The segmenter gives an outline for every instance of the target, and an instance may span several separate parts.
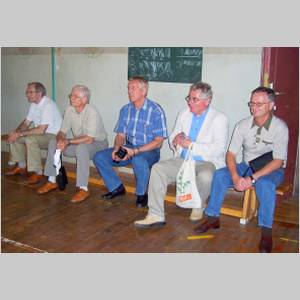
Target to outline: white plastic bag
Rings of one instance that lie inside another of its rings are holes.
[[[202,201],[200,196],[196,185],[195,162],[193,159],[190,148],[189,146],[186,157],[177,175],[176,184],[176,204],[183,208],[202,208]]]

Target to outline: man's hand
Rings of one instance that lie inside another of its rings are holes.
[[[64,138],[61,138],[57,140],[57,149],[61,150],[63,152],[69,144],[68,139]]]
[[[13,143],[18,140],[21,136],[21,133],[19,131],[13,130],[15,131],[10,132],[7,139],[7,143]]]
[[[116,152],[120,149],[118,148],[114,148],[112,152],[112,159],[113,161],[117,161],[118,162],[122,160],[116,155]]]
[[[244,191],[246,190],[252,186],[252,182],[250,177],[246,177],[246,178],[235,175],[237,176],[233,177],[233,184],[234,188],[238,191]]]
[[[173,147],[177,148],[176,147],[177,145],[181,146],[183,148],[188,148],[191,142],[190,138],[183,133],[181,132],[182,133],[178,133],[175,137],[172,142]]]

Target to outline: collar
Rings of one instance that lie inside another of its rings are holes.
[[[266,121],[262,126],[258,126],[255,122],[253,118],[253,120],[251,128],[253,128],[255,126],[261,127],[262,128],[263,127],[268,131],[270,127],[273,115],[273,113],[271,112],[268,119]]]
[[[140,110],[141,109],[146,110],[148,106],[148,98],[145,98],[145,100],[143,106],[139,109],[136,108],[132,102],[130,102],[130,105],[136,110]]]
[[[39,106],[43,106],[43,104],[47,101],[46,98],[47,100],[46,96],[43,96],[39,103],[38,104],[34,103],[35,105]]]
[[[192,113],[194,118],[204,118],[208,112],[209,108],[208,106],[206,109],[207,110],[205,110],[198,116],[194,113]]]

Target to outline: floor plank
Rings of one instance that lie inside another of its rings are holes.
[[[147,209],[135,207],[135,196],[131,194],[110,201],[102,200],[100,195],[107,190],[96,185],[90,185],[91,197],[82,203],[73,204],[69,201],[75,189],[75,181],[71,180],[65,191],[59,191],[40,196],[36,192],[37,186],[27,186],[24,182],[25,178],[21,176],[7,177],[3,175],[6,169],[7,155],[2,153],[1,182],[2,186],[1,193],[2,200],[1,209],[2,235],[1,245],[3,253],[45,252],[56,253],[195,253],[257,253],[260,234],[256,219],[245,226],[239,224],[239,219],[221,215],[221,228],[203,235],[212,235],[212,238],[189,240],[188,237],[194,236],[193,230],[196,224],[189,221],[190,210],[180,209],[173,203],[166,203],[166,214],[167,225],[161,228],[137,229],[132,222],[145,216]],[[297,222],[299,209],[296,201],[281,200],[276,210],[276,220],[273,231],[274,243],[274,252],[285,253],[299,253],[299,226]],[[229,196],[226,201],[239,201],[239,194]],[[285,217],[292,214],[292,218]]]

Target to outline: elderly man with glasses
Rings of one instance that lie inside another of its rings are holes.
[[[41,159],[41,149],[47,150],[49,141],[51,140],[55,140],[55,136],[59,130],[61,125],[62,119],[61,115],[57,106],[51,99],[46,96],[46,88],[41,82],[32,82],[27,84],[26,96],[30,105],[28,113],[26,117],[16,129],[9,133],[7,141],[10,146],[10,161],[13,163],[18,163],[18,165],[5,174],[9,176],[26,174],[28,171],[33,173],[26,181],[27,184],[36,184],[43,178],[42,173],[43,173]]]
[[[210,85],[203,82],[192,84],[186,99],[188,107],[179,113],[175,124],[175,128],[169,138],[170,145],[175,153],[175,158],[156,163],[152,168],[150,177],[148,193],[149,197],[149,210],[146,218],[135,222],[135,226],[145,228],[154,226],[165,225],[164,200],[168,185],[176,181],[176,177],[187,153],[187,149],[190,147],[193,158],[196,162],[196,168],[195,166],[197,187],[204,206],[209,196],[211,182],[213,174],[217,168],[225,167],[225,153],[227,144],[229,120],[223,113],[218,111],[210,105],[212,98],[212,90]],[[194,208],[190,216],[190,221],[195,221],[202,218],[203,207],[199,208]]]
[[[61,128],[56,137],[56,140],[50,142],[44,174],[49,178],[47,183],[38,189],[38,194],[45,194],[58,188],[56,181],[56,169],[54,165],[54,155],[57,149],[61,150],[64,155],[70,157],[75,157],[77,165],[76,176],[76,185],[78,192],[71,198],[71,202],[75,203],[80,202],[88,198],[90,194],[88,190],[89,168],[89,162],[94,156],[97,151],[108,148],[107,136],[101,116],[95,107],[89,103],[91,94],[89,89],[85,86],[81,85],[77,85],[72,88],[71,94],[69,96],[71,104],[66,110],[64,116]],[[70,129],[74,137],[67,139],[67,134]]]
[[[260,204],[258,210],[258,225],[261,227],[262,231],[259,247],[259,252],[271,252],[272,248],[272,226],[275,207],[276,187],[283,182],[284,174],[283,168],[286,167],[288,139],[288,129],[286,123],[273,115],[273,111],[275,104],[275,94],[272,89],[264,87],[259,87],[252,91],[249,104],[251,116],[238,122],[235,127],[226,157],[227,167],[216,171],[213,178],[209,203],[205,211],[205,215],[204,222],[194,229],[198,233],[203,233],[211,229],[215,229],[220,227],[219,217],[221,208],[227,188],[233,187],[240,192],[255,186],[256,194]],[[271,151],[274,158],[269,161],[260,169],[253,170],[249,166],[249,162]],[[240,164],[236,162],[236,158],[241,149],[243,150],[243,160]]]

